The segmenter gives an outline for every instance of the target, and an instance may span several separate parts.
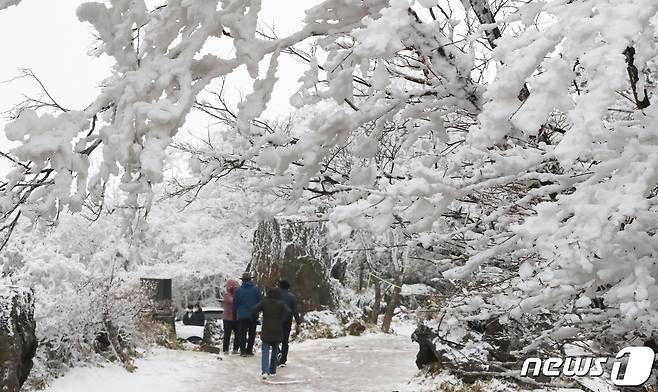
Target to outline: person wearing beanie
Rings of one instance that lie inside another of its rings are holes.
[[[261,332],[261,339],[262,343],[261,348],[262,352],[261,365],[262,378],[265,379],[272,377],[276,374],[277,360],[279,349],[279,345],[282,341],[283,333],[282,321],[290,317],[292,313],[286,304],[280,300],[280,292],[278,288],[268,288],[266,298],[259,302],[251,311],[252,319],[258,319],[260,313],[263,312],[263,320]]]
[[[278,361],[279,366],[286,366],[289,349],[289,342],[291,331],[293,317],[295,321],[297,334],[301,328],[302,320],[298,311],[298,303],[295,295],[290,292],[290,283],[286,280],[281,280],[278,285],[280,290],[281,299],[288,307],[291,311],[291,315],[283,320],[282,329],[283,327],[282,346]]]

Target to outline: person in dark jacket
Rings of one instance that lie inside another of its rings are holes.
[[[237,354],[239,345],[237,329],[237,321],[234,313],[234,295],[236,290],[240,285],[238,281],[230,278],[226,283],[226,290],[223,296],[223,327],[224,331],[223,338],[223,351],[226,355],[229,350],[231,334],[233,333],[234,337],[233,344],[233,350],[232,354]]]
[[[240,356],[252,356],[256,330],[256,322],[257,318],[253,318],[251,312],[252,308],[262,300],[262,295],[259,289],[255,286],[249,273],[245,272],[241,277],[242,283],[241,287],[237,289],[234,298],[234,313],[235,317],[238,321],[238,339],[240,347]]]
[[[182,321],[184,325],[192,325],[193,307],[193,305],[192,304],[188,304],[187,307],[187,309],[184,315],[183,316]]]
[[[281,301],[280,291],[276,288],[270,288],[267,292],[267,297],[256,305],[251,311],[252,319],[257,319],[261,311],[263,314],[263,320],[261,332],[262,349],[261,368],[263,379],[267,379],[268,375],[273,377],[276,373],[277,359],[279,348],[283,335],[283,328],[282,321],[291,317],[292,312],[285,303]]]
[[[290,287],[290,283],[285,280],[280,280],[279,285],[281,299],[288,307],[291,311],[291,315],[284,320],[282,325],[283,329],[281,352],[278,360],[279,366],[286,366],[289,348],[289,342],[293,317],[295,321],[297,333],[299,331],[302,321],[298,311],[298,305],[296,297],[289,291]]]
[[[205,324],[205,315],[201,307],[198,303],[194,305],[193,313],[190,317],[190,325],[200,326],[204,326]]]

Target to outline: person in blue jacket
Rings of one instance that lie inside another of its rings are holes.
[[[239,344],[241,356],[254,356],[253,349],[256,331],[257,320],[252,318],[252,308],[262,300],[262,292],[253,284],[251,273],[245,272],[241,276],[242,284],[236,291],[234,297],[234,305],[235,319],[238,320],[238,332],[237,336]]]

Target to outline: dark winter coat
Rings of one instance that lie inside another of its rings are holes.
[[[192,318],[193,312],[187,310],[183,316],[182,321],[184,325],[192,325]]]
[[[189,320],[189,324],[191,325],[200,326],[204,326],[205,322],[205,316],[202,310],[198,310],[194,312],[190,316]]]
[[[253,320],[257,319],[260,312],[263,312],[263,319],[261,331],[261,341],[271,344],[277,344],[281,342],[283,337],[283,321],[290,318],[292,313],[286,304],[280,300],[281,297],[279,289],[269,289],[267,295],[267,297],[256,305],[251,312]]]
[[[292,313],[292,317],[289,317],[285,320],[286,322],[291,321],[293,316],[296,323],[300,324],[302,321],[298,311],[298,303],[295,295],[291,293],[286,289],[281,288],[280,291],[281,299],[288,307]]]
[[[244,281],[241,286],[235,291],[233,306],[238,319],[247,319],[251,318],[251,309],[262,300],[262,295],[260,291],[252,281]]]

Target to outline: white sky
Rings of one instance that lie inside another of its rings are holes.
[[[59,104],[67,108],[80,109],[91,103],[99,91],[98,84],[109,75],[112,62],[108,57],[97,58],[87,55],[94,39],[90,25],[78,22],[75,12],[76,7],[86,1],[74,0],[23,0],[20,5],[0,10],[0,81],[6,81],[16,76],[20,68],[30,68],[42,81]],[[276,32],[282,37],[301,26],[300,21],[303,17],[303,10],[317,4],[320,0],[263,0],[262,20],[269,25],[274,24]],[[281,60],[278,74],[279,80],[267,112],[270,117],[286,113],[290,107],[288,100],[297,87],[297,79],[306,67],[298,61],[289,58]],[[0,83],[0,111],[5,111],[23,99],[23,94],[35,95],[40,91],[34,82],[25,80]],[[230,80],[229,91],[251,91],[251,80],[243,72]],[[194,115],[179,134],[184,135],[189,132],[205,134],[206,122]],[[0,150],[7,150],[9,145],[4,135],[5,119],[0,118]],[[0,173],[5,173],[6,163],[4,159],[0,164]]]

